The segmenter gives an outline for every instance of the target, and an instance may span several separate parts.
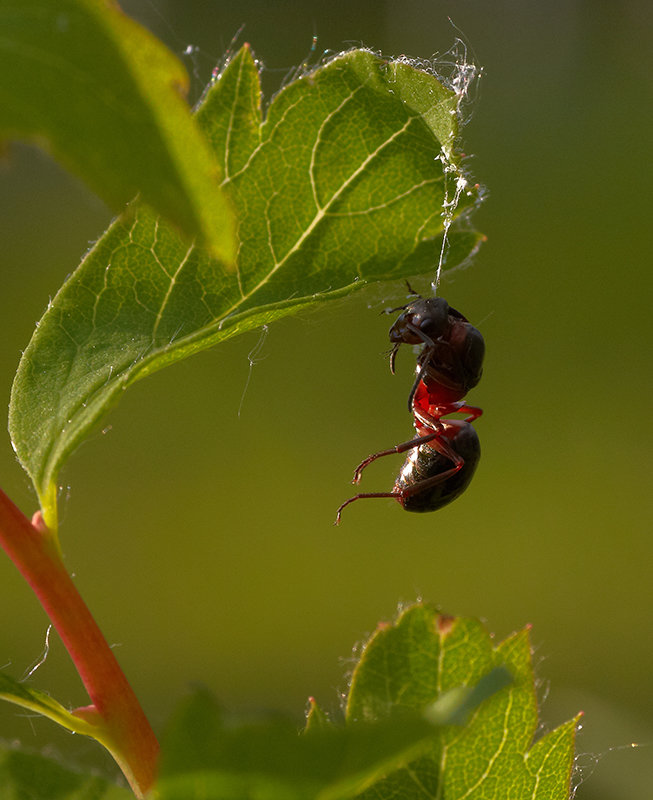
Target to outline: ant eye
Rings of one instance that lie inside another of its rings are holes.
[[[426,306],[422,312],[421,319],[418,326],[424,333],[428,333],[435,338],[441,335],[449,325],[449,306],[445,299],[439,298],[431,298],[425,301]]]

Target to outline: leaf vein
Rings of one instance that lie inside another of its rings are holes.
[[[195,247],[195,240],[190,245],[185,255],[174,274],[170,278],[170,282],[156,317],[152,333],[152,340],[154,344],[159,326],[177,280],[180,274],[187,263],[189,258]]]
[[[320,207],[314,217],[293,245],[287,252],[253,288],[245,294],[244,299],[232,308],[236,308],[243,302],[251,297],[264,286],[268,283],[271,278],[300,248],[325,216],[330,206],[332,206],[352,184],[357,177],[365,170],[371,161],[379,156],[381,152],[406,131],[415,117],[410,117],[404,125],[390,136],[380,145],[368,155],[332,195],[323,207]]]
[[[507,741],[509,732],[508,719],[512,708],[513,700],[513,692],[509,694],[504,716],[503,733],[501,741],[498,747],[489,760],[486,768],[483,773],[473,785],[462,795],[457,800],[464,800],[482,784],[490,774],[495,763],[502,752]]]
[[[376,211],[384,210],[399,202],[425,186],[441,182],[443,177],[428,179],[414,185],[410,188],[387,201],[364,209],[341,212],[330,212],[326,215],[332,218],[347,218],[357,216],[366,215]],[[431,219],[440,212],[436,212],[425,221],[419,230],[423,230]],[[415,239],[419,242],[419,234]]]

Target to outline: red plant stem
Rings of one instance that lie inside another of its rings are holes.
[[[35,593],[68,651],[93,704],[93,709],[80,710],[80,715],[88,719],[95,717],[103,735],[103,741],[122,769],[136,794],[142,797],[154,784],[159,746],[155,736],[113,653],[63,565],[56,538],[40,519],[40,514],[35,515],[35,525],[28,520],[0,489],[0,543]]]

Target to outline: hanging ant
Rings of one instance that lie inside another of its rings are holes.
[[[423,512],[439,509],[459,496],[469,486],[480,457],[480,443],[471,422],[482,415],[482,409],[468,405],[462,398],[480,381],[485,348],[482,334],[442,298],[422,298],[407,284],[410,292],[419,299],[388,312],[403,311],[388,332],[393,346],[390,355],[390,370],[394,374],[396,354],[402,343],[424,345],[417,359],[415,380],[409,396],[409,409],[413,413],[416,438],[370,456],[357,467],[352,483],[358,484],[363,470],[375,459],[395,453],[410,452],[391,492],[359,493],[343,503],[337,511],[336,524],[340,521],[341,512],[350,503],[362,498],[393,497],[408,511]],[[445,416],[453,413],[465,413],[469,415],[463,420],[441,420]]]

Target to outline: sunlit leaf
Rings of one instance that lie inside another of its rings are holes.
[[[446,617],[419,603],[403,612],[395,624],[380,626],[364,647],[352,679],[344,720],[332,721],[312,700],[305,730],[280,715],[243,721],[226,717],[208,692],[196,691],[177,712],[164,739],[158,791],[159,800],[247,800],[324,800],[445,797],[451,800],[489,797],[516,800],[568,800],[577,718],[532,741],[539,723],[527,632],[518,633],[496,646],[477,620]],[[93,736],[91,726],[39,692],[0,675],[0,697],[47,716],[72,730]],[[0,777],[11,768],[11,780],[17,780],[27,755],[0,752]],[[88,798],[104,797],[105,783],[89,785]],[[62,768],[45,765],[43,775],[48,780]],[[88,778],[74,777],[84,787]]]
[[[197,116],[226,175],[226,186],[238,219],[239,248],[237,271],[232,274],[197,245],[190,245],[146,208],[136,205],[114,222],[53,300],[24,354],[13,387],[9,424],[16,453],[35,483],[50,526],[54,524],[56,474],[71,451],[135,380],[215,343],[295,311],[346,294],[372,281],[395,279],[434,269],[442,248],[443,206],[453,184],[466,187],[453,214],[459,216],[477,201],[475,188],[465,184],[456,162],[447,159],[456,130],[456,96],[431,76],[403,63],[386,61],[366,51],[351,51],[289,84],[275,97],[262,119],[258,70],[246,45],[210,90]],[[478,234],[453,227],[449,234],[448,265],[460,263],[478,246]]]
[[[354,673],[347,705],[348,721],[379,719],[399,709],[416,709],[460,685],[473,685],[494,666],[505,664],[513,675],[513,685],[496,694],[480,705],[466,726],[444,730],[429,752],[402,769],[389,774],[360,797],[366,800],[403,797],[420,798],[445,797],[449,800],[492,798],[496,800],[568,800],[574,753],[574,742],[578,719],[573,719],[533,742],[539,723],[528,630],[515,634],[496,646],[477,620],[441,616],[428,606],[416,605],[406,610],[393,625],[381,626],[366,645]]]
[[[150,33],[122,13],[115,2],[99,0],[0,0],[0,139],[28,139],[42,145],[85,180],[113,209],[120,210],[137,194],[184,230],[189,238],[200,235],[215,255],[231,262],[235,251],[232,213],[219,186],[219,168],[193,120],[183,97],[188,87],[188,76],[180,62]]]
[[[278,717],[250,722],[239,722],[225,718],[208,692],[199,692],[188,700],[177,715],[164,741],[160,781],[157,786],[161,800],[213,800],[233,798],[293,798],[329,800],[353,797],[388,771],[404,765],[427,748],[434,735],[462,716],[464,707],[470,709],[471,691],[464,690],[455,697],[449,697],[445,707],[438,707],[437,703],[419,711],[396,711],[379,720],[345,725],[330,723],[313,701],[305,730],[302,734],[291,721]],[[507,684],[505,673],[497,674],[476,692],[473,708]]]
[[[568,800],[577,718],[532,742],[539,724],[527,631],[515,634],[496,647],[478,620],[444,617],[419,603],[405,610],[394,624],[381,626],[364,647],[353,675],[344,722],[331,721],[312,699],[305,731],[301,735],[293,723],[279,718],[242,723],[224,717],[209,693],[199,691],[180,709],[165,739],[159,791],[162,800],[225,800],[229,798],[292,798],[296,800],[332,800],[355,797],[363,800],[497,798],[516,800]]]

